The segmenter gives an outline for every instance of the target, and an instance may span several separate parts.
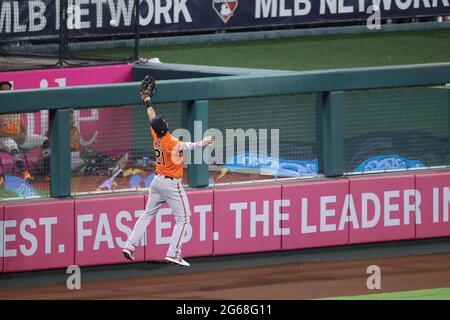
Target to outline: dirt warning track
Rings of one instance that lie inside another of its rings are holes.
[[[156,275],[127,279],[103,281],[93,281],[82,283],[82,290],[67,290],[65,283],[54,285],[0,290],[0,299],[239,299],[311,299],[347,295],[355,295],[431,288],[450,287],[450,253],[428,255],[346,261],[294,263],[280,265],[235,269],[198,272],[180,272],[168,275]],[[368,276],[366,268],[370,265],[378,265],[381,269],[381,290],[368,290],[366,284]]]

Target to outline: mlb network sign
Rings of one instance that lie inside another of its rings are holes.
[[[449,0],[244,0],[139,0],[140,10],[139,24],[141,33],[178,32],[205,30],[224,30],[232,28],[249,28],[280,25],[293,25],[305,23],[324,22],[347,20],[360,20],[369,18],[373,12],[371,8],[379,8],[382,18],[442,15],[450,14]],[[58,36],[61,25],[60,17],[61,1],[67,1],[67,27],[71,35],[88,37],[112,34],[133,34],[137,20],[134,11],[136,0],[0,0],[0,38],[40,36]],[[108,23],[113,19],[118,22],[114,26]]]

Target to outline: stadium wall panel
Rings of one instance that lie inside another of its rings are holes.
[[[213,256],[213,190],[193,190],[188,192],[189,202],[191,214],[190,221],[191,226],[188,227],[186,235],[183,240],[182,255],[191,257],[202,256]],[[147,244],[145,248],[145,261],[162,261],[167,251],[175,222],[171,211],[167,204],[164,204],[159,213],[152,221],[148,228],[147,235]],[[146,203],[149,196],[145,196]]]
[[[346,216],[348,200],[346,196],[349,190],[349,183],[347,179],[335,179],[337,180],[315,182],[286,184],[282,185],[283,211],[284,215],[282,225],[283,229],[282,244],[282,249],[296,249],[343,245],[348,244],[349,240],[349,229]],[[323,211],[322,215],[316,214]]]
[[[127,261],[122,257],[121,249],[124,245],[135,223],[144,210],[144,195],[130,195],[128,196],[122,196],[79,199],[75,200],[75,209],[74,213],[75,219],[76,235],[74,240],[75,246],[75,264],[80,266],[110,264],[124,263]],[[138,247],[135,253],[135,261],[140,262],[144,261],[144,245]]]
[[[450,221],[449,217],[450,205],[450,172],[442,173],[420,174],[416,175],[416,188],[421,195],[421,204],[420,208],[421,218],[421,223],[416,223],[416,238],[426,238],[450,236]]]
[[[214,243],[214,255],[233,254],[281,250],[281,234],[279,230],[281,223],[279,216],[276,212],[281,201],[281,185],[267,185],[269,186],[248,187],[217,189],[214,192],[214,231],[217,240]]]
[[[414,217],[415,209],[414,175],[404,175],[400,176],[394,176],[354,178],[350,178],[350,193],[353,199],[354,217],[357,223],[351,223],[349,241],[350,244],[399,240],[414,239],[415,235],[415,221]],[[352,216],[350,209],[349,216]]]
[[[432,174],[414,174],[373,176],[361,178],[342,178],[325,181],[272,184],[250,187],[219,188],[188,191],[192,214],[192,229],[187,232],[183,249],[183,257],[206,256],[246,253],[388,241],[418,239],[450,236],[450,172],[437,172]],[[62,268],[73,264],[85,266],[128,263],[122,256],[121,249],[140,214],[144,211],[146,196],[142,194],[98,197],[70,200],[33,202],[18,204],[7,204],[0,225],[4,235],[0,251],[5,255],[3,272],[10,272]],[[136,261],[151,261],[164,259],[174,221],[169,210],[164,210],[151,223],[145,238],[137,250]],[[304,219],[306,207],[309,215]]]
[[[4,252],[4,272],[11,272],[24,271],[59,268],[66,267],[74,264],[74,213],[74,200],[65,200],[63,201],[53,201],[13,204],[4,205],[4,216],[3,220],[5,237],[3,242]]]

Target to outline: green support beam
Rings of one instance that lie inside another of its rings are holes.
[[[182,119],[183,127],[187,129],[190,133],[192,142],[201,140],[203,137],[203,132],[208,129],[208,101],[204,100],[198,100],[196,101],[191,101],[183,102],[183,112]],[[187,167],[188,173],[188,182],[190,187],[194,188],[203,187],[207,187],[209,183],[208,165],[203,158],[203,147],[192,151],[191,162]]]
[[[50,172],[51,176],[50,187],[50,195],[54,198],[62,198],[71,196],[71,161],[70,138],[70,122],[71,114],[69,109],[62,109],[58,110],[50,110],[50,143],[51,151]]]
[[[334,92],[327,92],[323,93],[322,100],[322,155],[321,160],[324,175],[328,177],[334,177],[341,176],[344,172],[344,93],[341,91],[336,91]]]
[[[320,92],[317,117],[321,117],[321,131],[316,133],[323,144],[320,159],[322,172],[329,177],[342,175],[344,166],[343,145],[344,136],[343,127],[344,100],[342,91],[350,90],[431,85],[441,85],[450,82],[450,63],[380,67],[280,73],[256,75],[226,76],[210,78],[158,81],[158,91],[153,100],[154,103],[162,102],[187,101],[185,111],[186,128],[193,132],[193,125],[196,120],[203,120],[203,131],[208,127],[208,100],[310,93]],[[116,84],[13,91],[0,93],[0,114],[32,112],[49,109],[51,114],[52,170],[51,195],[56,198],[70,196],[70,156],[69,135],[70,108],[75,107],[80,109],[140,104],[139,91],[139,82]],[[188,170],[191,187],[208,186],[208,169],[205,163],[191,165]]]
[[[316,101],[315,110],[315,132],[316,140],[319,145],[323,140],[322,118],[323,110],[324,97],[324,93],[323,92],[319,92],[315,94]],[[323,156],[322,151],[318,153],[318,155],[319,173],[323,173]]]
[[[228,76],[207,78],[158,81],[158,91],[153,99],[153,103],[252,97],[351,90],[362,89],[431,85],[440,85],[450,82],[450,63],[438,63],[436,64],[393,66],[385,67],[345,69],[281,73],[252,75]],[[128,83],[44,89],[24,90],[1,93],[0,98],[0,113],[17,112],[31,112],[43,109],[86,108],[140,104],[139,91],[139,82]]]

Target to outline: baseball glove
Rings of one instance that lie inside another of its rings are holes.
[[[152,98],[155,93],[157,88],[155,80],[149,75],[148,75],[141,81],[140,88],[140,92],[142,100],[144,101],[144,99],[148,97]]]

